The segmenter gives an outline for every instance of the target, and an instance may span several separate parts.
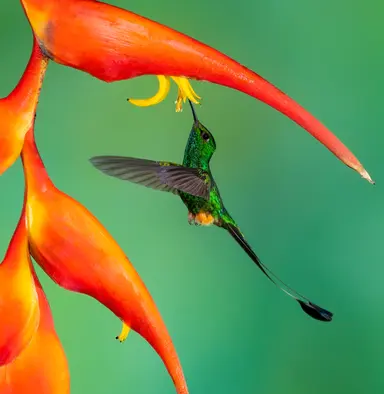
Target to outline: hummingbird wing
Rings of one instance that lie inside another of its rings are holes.
[[[99,170],[107,175],[142,185],[153,189],[171,192],[177,195],[179,191],[209,200],[210,192],[212,183],[209,174],[197,168],[191,168],[169,162],[152,161],[144,159],[116,156],[97,156],[90,159],[91,163]]]
[[[314,319],[327,322],[332,320],[333,313],[330,312],[313,303],[308,299],[300,294],[280,280],[268,267],[264,265],[252,249],[245,239],[238,226],[230,222],[234,219],[227,220],[223,219],[222,227],[226,229],[242,248],[269,279],[283,291],[298,302],[305,313],[306,313]]]

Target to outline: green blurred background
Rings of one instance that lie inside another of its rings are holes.
[[[157,88],[156,77],[145,77],[108,85],[80,72],[54,64],[50,64],[39,104],[36,133],[37,142],[50,175],[58,187],[90,208],[122,246],[152,293],[172,336],[183,365],[191,394],[257,394],[339,394],[384,393],[384,291],[382,278],[384,274],[384,182],[382,113],[384,82],[382,1],[351,2],[346,0],[314,2],[302,0],[280,1],[161,1],[116,0],[112,3],[156,20],[210,44],[253,69],[294,98],[333,130],[358,156],[378,185],[371,186],[339,161],[297,125],[269,107],[241,93],[206,83],[193,83],[196,92],[204,98],[203,106],[197,109],[201,120],[214,134],[218,147],[211,167],[228,208],[263,261],[294,288],[336,314],[329,325],[309,319],[294,302],[273,287],[225,232],[216,228],[196,228],[187,224],[187,210],[176,197],[103,176],[90,165],[87,158],[101,153],[180,161],[192,122],[189,108],[179,115],[174,112],[176,86],[163,104],[149,108],[136,108],[126,103],[126,97],[149,97]],[[120,329],[120,320],[91,298],[61,290],[39,270],[70,365],[72,394],[133,393],[137,394],[174,393],[173,385],[161,361],[147,343],[134,332],[123,345],[114,340]],[[0,94],[6,96],[19,80],[30,55],[32,36],[18,0],[2,0],[0,15],[0,41],[1,55]],[[1,177],[1,208],[0,246],[4,253],[20,213],[23,195],[23,178],[20,160]]]

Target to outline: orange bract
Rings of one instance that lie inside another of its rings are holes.
[[[69,371],[66,357],[60,341],[56,333],[49,304],[39,281],[35,273],[33,271],[38,296],[40,312],[40,322],[37,330],[27,348],[21,353],[19,357],[10,364],[0,368],[0,394],[24,394],[28,393],[49,394],[69,394],[70,390],[70,382]]]
[[[7,98],[0,99],[0,117],[1,121],[0,128],[0,175],[8,169],[15,161],[19,156],[22,148],[25,135],[33,123],[36,108],[41,87],[48,61],[42,54],[38,45],[34,39],[32,53],[29,62],[21,79],[15,88]]]
[[[84,71],[104,81],[111,82],[146,75],[184,77],[212,82],[241,91],[264,102],[284,114],[302,127],[323,144],[348,166],[354,169],[363,177],[372,183],[370,176],[350,150],[326,127],[305,109],[292,99],[259,75],[222,53],[198,41],[158,23],[117,7],[93,0],[21,0],[25,11],[34,32],[45,54],[58,63]],[[164,98],[164,93],[167,89],[168,82],[163,90],[156,95],[156,99],[144,100],[132,100],[142,105],[151,105]],[[184,97],[188,96],[187,91],[179,91],[179,107]]]
[[[39,323],[40,315],[38,303],[38,299],[32,273],[31,271],[32,267],[29,255],[28,242],[28,235],[25,222],[24,209],[4,259],[0,266],[0,314],[1,318],[0,331],[0,366],[10,363],[27,347],[36,331]]]
[[[97,219],[82,205],[56,188],[48,177],[34,141],[32,128],[27,134],[22,152],[22,157],[26,181],[26,209],[31,253],[35,260],[54,281],[66,289],[86,294],[96,299],[108,308],[124,322],[124,327],[121,337],[123,341],[130,327],[145,338],[161,357],[171,376],[179,394],[188,394],[183,372],[177,354],[165,325],[150,294],[134,268],[117,243]]]

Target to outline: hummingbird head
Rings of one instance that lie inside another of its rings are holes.
[[[193,126],[188,139],[187,149],[190,155],[198,156],[204,160],[209,161],[216,149],[216,143],[214,138],[210,131],[198,120],[194,107],[191,101],[189,100],[190,105],[192,112],[194,120]]]

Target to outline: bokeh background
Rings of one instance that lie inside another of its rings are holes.
[[[384,174],[383,151],[384,31],[382,20],[384,5],[379,0],[310,2],[303,0],[279,1],[163,1],[116,0],[112,3],[168,25],[213,46],[258,72],[298,101],[334,131],[356,154],[378,184],[373,187],[347,168],[301,128],[271,108],[236,91],[205,83],[194,83],[195,91],[205,99],[198,112],[201,121],[214,133],[218,147],[211,166],[227,206],[264,262],[293,287],[336,314],[329,325],[309,319],[295,303],[272,286],[226,233],[218,228],[197,228],[188,225],[186,207],[175,197],[101,175],[87,162],[92,155],[111,154],[180,161],[192,122],[189,108],[179,115],[174,112],[175,86],[166,101],[152,108],[137,108],[127,104],[126,97],[149,97],[157,88],[156,77],[145,77],[109,85],[78,71],[50,64],[42,92],[36,127],[37,142],[49,173],[58,187],[81,202],[97,216],[125,250],[154,297],[176,345],[192,394],[272,393],[277,394],[376,394],[384,392],[384,284]],[[96,394],[113,393],[152,394],[174,393],[173,385],[162,363],[151,347],[134,332],[123,345],[114,340],[120,329],[120,321],[95,300],[59,289],[39,268],[39,274],[51,304],[57,328],[69,359],[73,394]],[[0,44],[1,52],[0,95],[7,95],[20,78],[30,55],[32,35],[18,0],[2,0],[0,15]],[[21,210],[24,184],[20,160],[1,177],[0,248],[5,251]]]

